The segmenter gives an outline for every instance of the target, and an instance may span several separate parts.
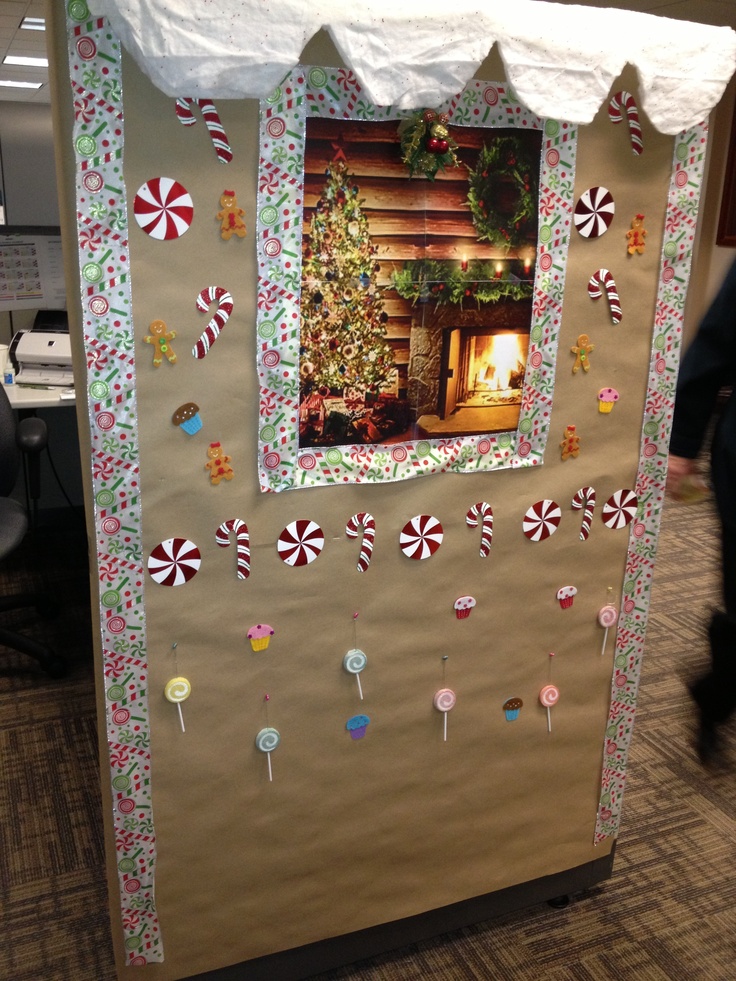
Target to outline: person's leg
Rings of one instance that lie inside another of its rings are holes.
[[[700,710],[700,723],[697,746],[702,759],[707,760],[717,747],[717,727],[728,719],[736,709],[736,530],[724,525],[722,529],[722,563],[724,610],[715,612],[709,625],[709,635],[712,664],[710,672],[695,682],[690,690]]]

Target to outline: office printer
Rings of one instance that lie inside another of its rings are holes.
[[[16,371],[16,384],[29,385],[72,387],[74,383],[73,377],[71,351],[67,314],[65,310],[40,310],[36,315],[32,329],[19,331],[14,335],[10,345],[9,353]]]

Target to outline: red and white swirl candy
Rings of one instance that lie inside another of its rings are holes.
[[[628,489],[620,489],[613,494],[603,506],[601,516],[604,524],[608,527],[615,530],[622,528],[629,524],[636,516],[638,505],[638,499],[634,492]]]
[[[237,579],[246,580],[250,574],[250,562],[251,558],[249,532],[246,523],[238,518],[225,520],[216,530],[216,544],[221,547],[228,547],[230,543],[230,535],[235,535],[237,546]]]
[[[156,240],[171,240],[179,237],[187,231],[193,219],[194,208],[192,199],[184,186],[174,179],[166,177],[156,177],[144,183],[139,189],[134,199],[133,208],[136,221],[143,231]]]
[[[610,101],[608,110],[609,118],[613,124],[617,124],[623,121],[623,110],[625,109],[628,123],[630,139],[633,153],[639,156],[643,151],[643,144],[642,131],[640,123],[637,104],[634,96],[626,90],[621,90],[613,95]]]
[[[152,550],[149,556],[147,565],[149,573],[156,583],[168,586],[177,586],[190,581],[199,570],[201,563],[201,555],[199,549],[192,541],[181,538],[172,538],[163,541]]]
[[[573,216],[574,223],[579,233],[585,238],[595,238],[604,234],[611,224],[615,211],[615,205],[614,200],[609,190],[602,186],[595,186],[586,190],[576,203]]]
[[[435,517],[428,515],[417,515],[407,522],[401,532],[399,541],[402,552],[408,557],[417,560],[423,560],[433,555],[439,548],[443,539],[443,528],[440,522]]]
[[[481,543],[479,553],[481,558],[487,557],[491,549],[493,534],[493,511],[491,506],[488,502],[482,501],[471,506],[466,515],[466,524],[470,527],[477,527],[478,523],[478,518],[482,517],[482,524]]]
[[[577,491],[572,500],[571,504],[572,510],[583,510],[583,516],[580,534],[580,540],[585,541],[589,538],[593,514],[596,504],[596,496],[594,488],[589,486],[584,486]]]
[[[524,535],[532,541],[539,541],[547,539],[556,531],[559,526],[561,518],[561,510],[558,504],[552,500],[544,500],[537,502],[528,509],[523,519],[522,528]]]
[[[324,533],[318,524],[311,520],[305,519],[298,519],[287,526],[280,535],[277,544],[278,554],[285,563],[293,567],[307,565],[314,561],[321,553],[324,546]]]
[[[363,527],[363,535],[357,568],[361,573],[366,571],[370,563],[375,540],[376,526],[374,517],[369,512],[360,512],[355,514],[348,520],[345,531],[347,536],[352,539],[357,538],[360,528]]]
[[[591,277],[588,283],[588,292],[591,298],[595,300],[602,296],[602,291],[601,286],[605,288],[609,304],[612,322],[616,324],[620,322],[622,318],[622,309],[614,278],[608,269],[604,268],[599,268]]]
[[[196,119],[190,107],[197,105],[201,111],[215,150],[219,163],[228,164],[233,158],[233,153],[224,130],[214,103],[211,99],[201,98],[177,98],[176,103],[176,115],[185,127],[195,125]]]
[[[216,312],[210,320],[192,350],[192,356],[200,360],[205,357],[219,336],[232,312],[234,304],[231,294],[221,286],[209,286],[199,292],[196,302],[197,309],[206,313],[213,302],[218,304]]]

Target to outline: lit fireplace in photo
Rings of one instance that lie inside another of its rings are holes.
[[[528,348],[528,336],[515,333],[501,333],[484,336],[475,335],[469,339],[469,352],[466,388],[466,395],[476,394],[486,391],[502,393],[521,392]]]

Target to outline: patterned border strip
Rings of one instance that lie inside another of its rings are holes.
[[[87,384],[100,601],[101,634],[106,692],[106,719],[114,812],[113,817],[124,943],[128,965],[139,966],[164,960],[154,895],[156,850],[151,801],[148,699],[136,409],[134,348],[127,234],[128,224],[122,162],[124,145],[120,45],[104,19],[92,19],[84,0],[70,0],[67,9],[68,47],[74,115],[73,141],[76,161],[77,227],[84,339],[87,356]]]
[[[572,212],[577,133],[575,126],[553,120],[542,121],[519,104],[504,85],[473,81],[444,107],[454,125],[544,129],[540,171],[539,222],[537,265],[528,359],[518,430],[514,433],[413,441],[388,447],[358,445],[300,450],[298,444],[299,353],[302,215],[304,183],[303,164],[307,115],[364,120],[401,120],[407,114],[392,107],[377,107],[367,102],[355,77],[348,69],[301,68],[294,70],[261,106],[260,143],[261,150],[257,212],[257,253],[259,272],[257,327],[260,388],[259,472],[261,490],[274,492],[307,486],[400,480],[445,471],[466,472],[541,465],[548,435]]]
[[[655,310],[652,351],[643,422],[636,490],[639,506],[637,518],[631,526],[621,609],[614,659],[610,709],[604,743],[601,794],[595,829],[595,843],[617,834],[620,823],[627,757],[632,735],[648,614],[655,556],[665,488],[668,448],[671,429],[683,320],[703,177],[708,133],[707,123],[676,136],[672,175],[669,190],[658,292]]]

